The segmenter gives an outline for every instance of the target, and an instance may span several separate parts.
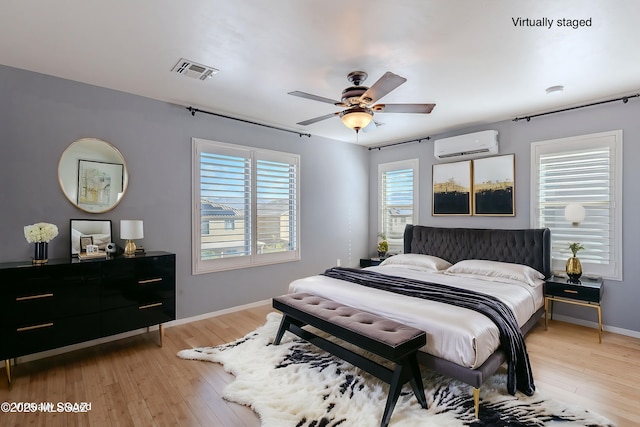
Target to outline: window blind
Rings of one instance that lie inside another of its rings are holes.
[[[580,261],[596,264],[607,264],[611,262],[613,249],[612,240],[612,206],[611,153],[609,147],[564,153],[545,154],[540,156],[540,174],[539,191],[540,225],[551,229],[553,237],[552,257],[566,259],[572,254],[567,245],[572,242],[582,243],[585,248],[579,255]],[[565,219],[564,214],[565,205],[575,201],[585,206],[586,218],[579,226],[574,226]]]
[[[299,218],[298,192],[299,156],[292,154],[203,140],[194,139],[194,186],[193,272],[198,273],[282,262],[299,259]]]
[[[256,189],[258,202],[257,207],[257,237],[259,253],[269,253],[290,251],[296,249],[296,212],[295,208],[297,204],[296,190],[296,168],[293,164],[271,161],[257,160],[257,184]]]
[[[552,269],[564,271],[566,260],[572,255],[568,245],[575,242],[585,246],[578,254],[585,274],[598,275],[609,279],[622,280],[622,130],[592,134],[531,143],[531,227],[548,227],[551,231],[552,255]],[[585,219],[578,224],[572,224],[565,217],[565,207],[572,202],[581,204],[585,209]]]
[[[403,242],[405,225],[415,223],[417,190],[417,160],[380,165],[380,189],[381,231],[387,238],[390,253],[399,253],[403,251]]]

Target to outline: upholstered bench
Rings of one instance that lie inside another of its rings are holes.
[[[403,385],[407,382],[411,384],[414,394],[424,409],[427,405],[416,355],[418,349],[426,344],[426,333],[409,326],[320,297],[304,293],[282,295],[273,299],[273,307],[284,314],[274,342],[275,346],[279,344],[285,332],[289,331],[317,346],[366,371],[389,384],[390,388],[382,420],[381,426],[387,426]],[[395,363],[395,369],[390,369],[366,357],[303,328],[306,325],[310,325],[335,337]]]

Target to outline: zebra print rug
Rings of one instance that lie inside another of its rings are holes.
[[[266,324],[239,340],[228,344],[180,351],[177,355],[184,359],[202,360],[219,363],[237,378],[224,389],[223,398],[250,407],[259,415],[263,427],[316,427],[379,426],[387,396],[388,385],[345,362],[287,333],[279,346],[271,345],[282,316],[276,313],[269,313]],[[552,426],[614,426],[610,421],[589,411],[546,399],[536,392],[531,398],[519,393],[514,397],[506,393],[506,374],[495,374],[481,388],[480,420],[474,419],[471,387],[461,382],[425,372],[423,376],[428,409],[421,408],[407,384],[394,409],[390,425],[394,427],[451,426],[493,427],[510,426],[529,427]]]

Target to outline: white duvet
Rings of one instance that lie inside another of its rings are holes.
[[[363,286],[353,283],[318,275],[296,280],[289,285],[289,293],[306,292],[383,316],[417,328],[426,332],[427,343],[421,350],[427,353],[450,361],[459,365],[473,369],[481,365],[499,346],[499,331],[493,322],[482,314],[471,310],[450,305],[396,294]],[[543,285],[534,286],[524,283],[503,283],[448,275],[438,272],[410,269],[405,267],[388,265],[366,268],[375,272],[454,286],[493,295],[508,305],[514,313],[520,327],[543,305]]]

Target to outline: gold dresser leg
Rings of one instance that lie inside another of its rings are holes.
[[[479,419],[479,403],[480,393],[480,389],[474,387],[473,389],[474,409],[475,415],[475,419]]]
[[[162,347],[163,345],[163,337],[164,333],[163,326],[162,324],[159,324],[159,346]]]
[[[5,359],[5,367],[7,376],[8,384],[10,385],[12,380],[11,377],[11,370],[10,359]]]
[[[597,308],[598,315],[599,333],[599,343],[602,343],[603,330],[602,319],[601,310],[601,306],[598,305]]]

